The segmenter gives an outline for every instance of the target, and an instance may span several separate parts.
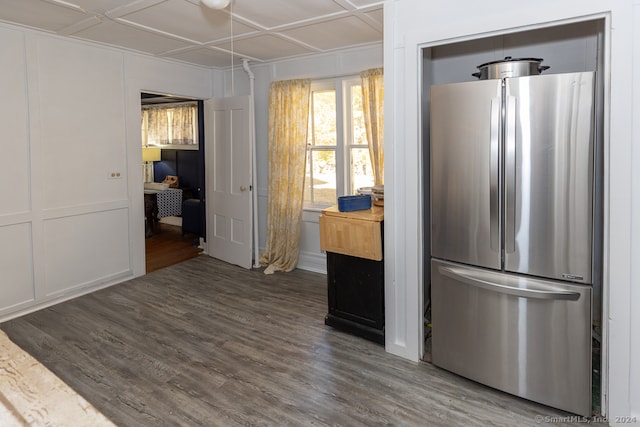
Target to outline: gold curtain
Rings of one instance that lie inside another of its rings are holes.
[[[309,79],[271,82],[269,100],[269,168],[267,234],[265,251],[260,258],[260,263],[267,267],[264,274],[271,274],[276,271],[292,271],[296,266],[298,261],[303,195],[309,110],[309,102],[311,83]]]
[[[365,124],[372,167],[374,175],[374,181],[375,185],[384,185],[384,79],[383,68],[377,68],[366,70],[361,72],[363,99],[363,105]]]
[[[193,144],[198,144],[197,133],[197,102],[179,104],[168,104],[143,106],[142,111],[142,146],[150,145]]]

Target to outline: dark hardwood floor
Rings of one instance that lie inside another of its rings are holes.
[[[181,227],[173,225],[158,222],[154,224],[153,235],[145,239],[146,263],[146,272],[149,273],[187,260],[198,256],[203,250],[197,247],[198,237],[190,233],[183,236],[181,231]]]
[[[568,414],[495,391],[421,362],[415,363],[386,353],[381,346],[323,325],[326,308],[326,276],[298,270],[266,276],[259,270],[245,270],[203,255],[143,276],[1,324],[12,340],[40,361],[119,426],[256,426],[506,426],[579,425],[560,421]]]

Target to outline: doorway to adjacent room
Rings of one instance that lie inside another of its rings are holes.
[[[193,258],[203,252],[203,241],[205,237],[204,212],[204,149],[203,145],[204,125],[202,101],[169,95],[144,92],[141,94],[143,158],[145,151],[156,151],[154,158],[144,164],[145,210],[145,264],[147,273]],[[176,182],[169,188],[160,188],[165,180],[176,176]],[[171,114],[181,109],[186,106],[192,110],[189,114]]]

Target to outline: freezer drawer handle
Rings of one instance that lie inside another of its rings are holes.
[[[556,300],[568,300],[575,301],[580,298],[580,293],[561,290],[552,291],[529,289],[517,288],[489,282],[460,272],[454,268],[440,266],[439,271],[444,275],[461,282],[483,289],[525,298]]]

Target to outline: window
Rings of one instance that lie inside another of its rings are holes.
[[[373,185],[373,173],[371,168],[363,114],[360,78],[314,82],[311,91],[304,197],[305,208],[319,208],[336,204],[338,196],[356,194],[358,188]]]
[[[188,103],[153,105],[143,105],[142,110],[142,146],[157,145],[198,145],[198,125],[197,102],[186,102]]]
[[[347,82],[348,95],[347,100],[347,121],[348,125],[347,140],[348,157],[350,162],[349,165],[348,194],[356,194],[358,188],[372,186],[374,185],[374,176],[371,163],[364,119],[362,95],[362,88],[358,79],[357,83],[353,81]]]

